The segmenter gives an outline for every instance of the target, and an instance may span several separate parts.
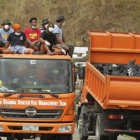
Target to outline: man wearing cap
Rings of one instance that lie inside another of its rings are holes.
[[[14,24],[13,26],[14,32],[9,35],[7,41],[6,46],[5,44],[4,50],[0,50],[0,53],[7,54],[15,53],[22,54],[30,54],[34,51],[33,50],[25,47],[26,45],[26,37],[24,33],[25,32],[21,32],[21,25],[19,24]]]
[[[41,33],[45,31],[47,29],[49,22],[50,21],[46,18],[44,19],[42,19],[42,28],[40,28]]]
[[[68,51],[68,54],[72,57],[74,49],[74,46],[70,44],[66,44],[63,32],[62,27],[65,23],[65,19],[63,15],[62,17],[61,15],[56,18],[56,23],[54,27],[54,32],[53,32],[55,35],[59,44],[62,44],[60,46],[67,51]]]
[[[10,27],[11,23],[8,19],[7,19],[3,20],[3,21],[1,25],[4,27],[0,29],[0,47],[4,47],[7,41],[7,39],[9,35],[10,34],[14,32],[14,30]]]

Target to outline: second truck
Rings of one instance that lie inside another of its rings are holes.
[[[81,95],[78,111],[78,127],[80,134],[80,140],[87,140],[88,136],[92,135],[96,135],[96,140],[117,140],[117,136],[120,134],[127,134],[136,137],[136,140],[140,140],[140,77],[131,75],[122,75],[122,73],[114,75],[106,74],[97,69],[96,66],[111,65],[111,66],[122,65],[126,65],[129,61],[136,60],[136,65],[140,64],[140,34],[107,32],[97,32],[89,31],[90,39],[90,49],[89,60],[86,64],[86,69],[83,89]],[[134,69],[129,69],[128,73],[132,71]]]

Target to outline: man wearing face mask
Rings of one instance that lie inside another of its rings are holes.
[[[42,28],[40,28],[41,33],[45,31],[47,29],[49,22],[50,21],[46,18],[44,19],[42,19]]]
[[[74,49],[74,46],[71,44],[67,44],[65,41],[64,34],[63,33],[62,26],[65,25],[65,20],[64,16],[58,16],[56,19],[56,24],[54,26],[54,32],[53,32],[55,35],[57,39],[57,42],[62,45],[59,45],[66,51],[68,51],[68,54],[72,57]]]
[[[53,23],[49,23],[48,27],[47,27],[46,31],[45,31],[41,34],[40,41],[42,43],[41,47],[41,51],[45,54],[46,52],[48,55],[59,54],[57,55],[63,54],[62,48],[61,48],[57,42],[56,36],[53,34],[54,29],[54,25]],[[53,48],[54,45],[57,49],[55,51]]]
[[[34,51],[33,50],[25,47],[26,45],[26,38],[24,32],[21,32],[21,25],[17,24],[15,24],[13,25],[14,33],[11,33],[8,38],[7,41],[6,45],[5,46],[4,50],[0,50],[0,53],[7,54],[15,53],[22,54],[30,54]]]
[[[9,35],[10,34],[14,32],[14,30],[10,27],[11,23],[8,19],[7,19],[3,20],[3,21],[1,25],[4,27],[0,29],[0,47],[4,47],[7,41],[7,39]]]
[[[37,27],[37,18],[34,17],[29,20],[31,27],[26,28],[24,31],[25,35],[26,35],[27,43],[27,47],[34,49],[36,51],[38,51],[40,46],[40,42],[39,37],[40,39],[41,32]]]

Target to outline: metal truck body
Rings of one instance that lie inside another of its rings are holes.
[[[94,65],[94,63],[119,64],[127,64],[129,61],[136,60],[136,64],[140,64],[140,34],[125,33],[109,32],[99,32],[89,31],[90,39],[90,53],[89,60],[86,64],[86,71],[83,89],[81,95],[81,99],[80,104],[78,110],[78,124],[81,140],[86,140],[90,134],[95,135],[97,140],[115,140],[119,134],[128,134],[136,137],[137,140],[140,140],[140,81],[140,77],[136,77],[105,75],[100,72]]]
[[[58,139],[67,139],[71,140],[74,129],[74,103],[75,97],[72,64],[70,56],[61,56],[35,55],[19,55],[13,54],[10,55],[1,55],[0,58],[0,135],[8,138],[9,139],[15,139],[32,138],[39,137],[42,139],[48,139],[54,136]]]

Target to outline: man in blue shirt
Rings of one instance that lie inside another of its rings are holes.
[[[14,32],[9,35],[7,41],[7,42],[3,50],[0,50],[0,54],[9,54],[13,53],[16,54],[14,53],[23,54],[30,54],[34,51],[32,50],[34,49],[26,48],[26,37],[24,32],[21,32],[21,25],[19,24],[14,24],[13,26]]]
[[[64,35],[63,32],[62,27],[65,23],[65,19],[64,16],[58,16],[56,19],[56,24],[54,26],[54,32],[53,32],[55,35],[59,44],[62,44],[60,46],[67,51],[68,51],[68,54],[72,57],[74,49],[74,46],[70,44],[67,44],[65,41]]]
[[[3,28],[0,29],[0,47],[4,47],[7,42],[7,39],[9,35],[10,34],[14,32],[14,30],[10,27],[11,23],[8,19],[7,19],[3,20],[3,21],[1,25],[3,25]]]

